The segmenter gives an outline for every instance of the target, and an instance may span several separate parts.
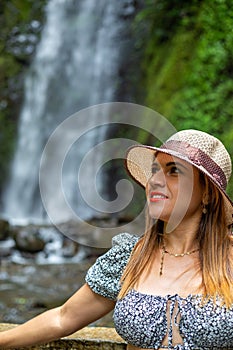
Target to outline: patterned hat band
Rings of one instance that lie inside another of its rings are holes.
[[[185,160],[189,160],[189,162],[195,165],[200,169],[204,170],[223,190],[226,190],[227,184],[227,180],[225,175],[223,171],[216,162],[212,160],[209,156],[200,149],[192,146],[186,142],[182,141],[173,140],[169,140],[163,144],[160,148],[162,150],[173,151],[171,152],[167,152],[175,156],[177,152],[177,156],[182,158]]]

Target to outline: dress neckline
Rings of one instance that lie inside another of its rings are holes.
[[[132,293],[140,295],[154,298],[159,299],[167,300],[171,299],[182,300],[188,300],[192,298],[198,299],[204,297],[204,295],[199,293],[195,294],[190,293],[186,296],[184,297],[179,295],[178,293],[172,294],[161,295],[157,294],[152,294],[139,291],[134,288],[132,288],[129,292],[129,293],[132,292]]]
[[[154,299],[159,301],[168,302],[168,300],[171,300],[179,302],[192,301],[201,302],[201,305],[205,305],[211,302],[217,307],[223,308],[222,307],[226,308],[226,307],[222,301],[221,297],[216,297],[215,301],[213,297],[204,296],[204,295],[200,293],[195,294],[189,293],[186,297],[182,297],[178,294],[167,294],[163,296],[161,295],[157,295],[146,293],[141,292],[137,290],[134,288],[132,288],[125,297],[130,294],[135,294],[140,296]],[[229,309],[233,311],[233,303],[231,308]],[[202,301],[204,301],[204,304],[202,304]]]

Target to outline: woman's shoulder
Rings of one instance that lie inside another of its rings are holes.
[[[127,250],[132,250],[138,241],[140,237],[136,235],[128,233],[121,233],[113,237],[112,242],[112,247],[116,247],[121,248]]]
[[[96,262],[99,263],[104,263],[105,265],[109,262],[113,260],[114,260],[116,265],[117,263],[121,265],[127,262],[130,255],[134,247],[138,241],[139,240],[139,236],[127,233],[121,233],[113,237],[112,242],[112,247],[103,255],[98,258]]]
[[[132,251],[135,245],[139,241],[139,236],[127,233],[122,233],[113,237],[112,242],[112,248],[107,251],[106,253],[99,257],[97,259],[95,263],[88,271],[86,277],[86,281],[93,291],[111,299],[116,299],[120,288],[120,280],[123,272],[130,257]]]

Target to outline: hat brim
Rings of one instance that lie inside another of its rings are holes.
[[[163,149],[155,147],[144,145],[136,145],[132,146],[127,150],[125,162],[126,168],[130,176],[138,183],[145,188],[147,183],[151,176],[151,169],[154,158],[157,152],[167,154],[178,158],[185,161],[190,164],[196,168],[208,177],[211,182],[215,185],[220,192],[223,198],[226,211],[227,220],[227,224],[231,225],[233,221],[233,202],[228,195],[205,168],[192,162],[188,157],[176,151],[169,149]]]

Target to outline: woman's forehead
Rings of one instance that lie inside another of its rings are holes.
[[[187,162],[186,161],[174,156],[161,152],[156,152],[155,155],[153,163],[157,163],[163,166],[166,166],[167,164],[172,165],[172,163],[178,164],[178,165],[180,164],[186,168],[189,169],[193,169],[197,170],[191,164]]]
[[[182,163],[187,164],[187,162],[177,157],[161,152],[156,152],[154,157],[154,161],[158,162],[159,163],[176,162],[174,163],[178,162]]]

